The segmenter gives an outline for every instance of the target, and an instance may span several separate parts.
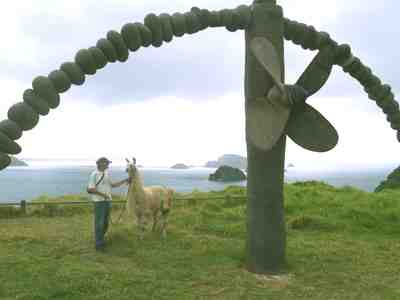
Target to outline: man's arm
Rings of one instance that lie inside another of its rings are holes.
[[[129,182],[129,178],[126,178],[126,179],[113,183],[111,183],[112,188],[114,188],[122,186],[124,184],[128,184]]]

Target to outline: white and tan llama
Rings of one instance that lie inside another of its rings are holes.
[[[139,237],[142,239],[148,223],[152,220],[153,221],[152,228],[154,232],[158,223],[160,220],[161,231],[164,238],[166,237],[166,233],[168,217],[172,204],[174,190],[172,189],[161,186],[154,186],[144,187],[141,176],[136,166],[136,160],[134,157],[131,163],[127,158],[127,170],[130,181],[127,198],[127,205],[128,215],[131,216],[136,215],[137,223],[139,230]]]

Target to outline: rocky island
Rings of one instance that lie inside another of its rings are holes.
[[[178,163],[174,165],[170,168],[173,169],[186,169],[190,168],[190,167],[182,163]]]
[[[205,164],[205,167],[212,168],[217,168],[223,166],[229,166],[231,167],[245,170],[247,167],[247,158],[239,155],[233,154],[224,154],[217,159],[219,160],[209,161]]]
[[[228,166],[220,166],[215,172],[215,173],[209,175],[209,180],[211,181],[228,182],[241,181],[246,180],[246,176],[242,170]]]
[[[10,166],[27,166],[29,165],[25,162],[13,156],[11,156],[11,162]]]

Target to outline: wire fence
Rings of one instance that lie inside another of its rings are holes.
[[[92,205],[93,201],[89,200],[85,201],[54,201],[50,202],[36,201],[31,202],[31,201],[22,200],[19,202],[14,202],[0,203],[0,207],[12,206],[13,207],[18,207],[23,214],[27,214],[27,206],[36,206],[43,205],[47,206],[68,205]],[[246,200],[247,196],[223,195],[225,196],[219,196],[197,197],[177,197],[173,200],[182,201],[189,201],[220,200]],[[125,204],[127,200],[112,200],[112,204]]]

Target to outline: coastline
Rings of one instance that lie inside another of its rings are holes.
[[[85,194],[87,179],[90,173],[94,169],[94,165],[81,165],[75,166],[58,164],[54,165],[32,164],[27,167],[13,167],[0,172],[0,189],[2,193],[0,202],[19,202],[23,200],[29,201],[44,195],[53,197],[74,194]],[[226,183],[208,181],[208,174],[215,172],[216,168],[196,167],[185,169],[172,169],[168,167],[144,167],[139,169],[145,185],[165,185],[174,188],[177,192],[188,193],[197,190],[206,192],[222,190],[230,185],[246,186],[246,181]],[[390,173],[391,169],[374,169],[370,170],[325,172],[309,172],[290,168],[285,174],[285,183],[292,183],[298,181],[322,181],[336,187],[351,186],[371,193],[377,185]],[[119,180],[125,178],[125,165],[114,165],[109,169],[112,180]],[[123,187],[113,190],[114,194],[124,195],[127,189]]]

